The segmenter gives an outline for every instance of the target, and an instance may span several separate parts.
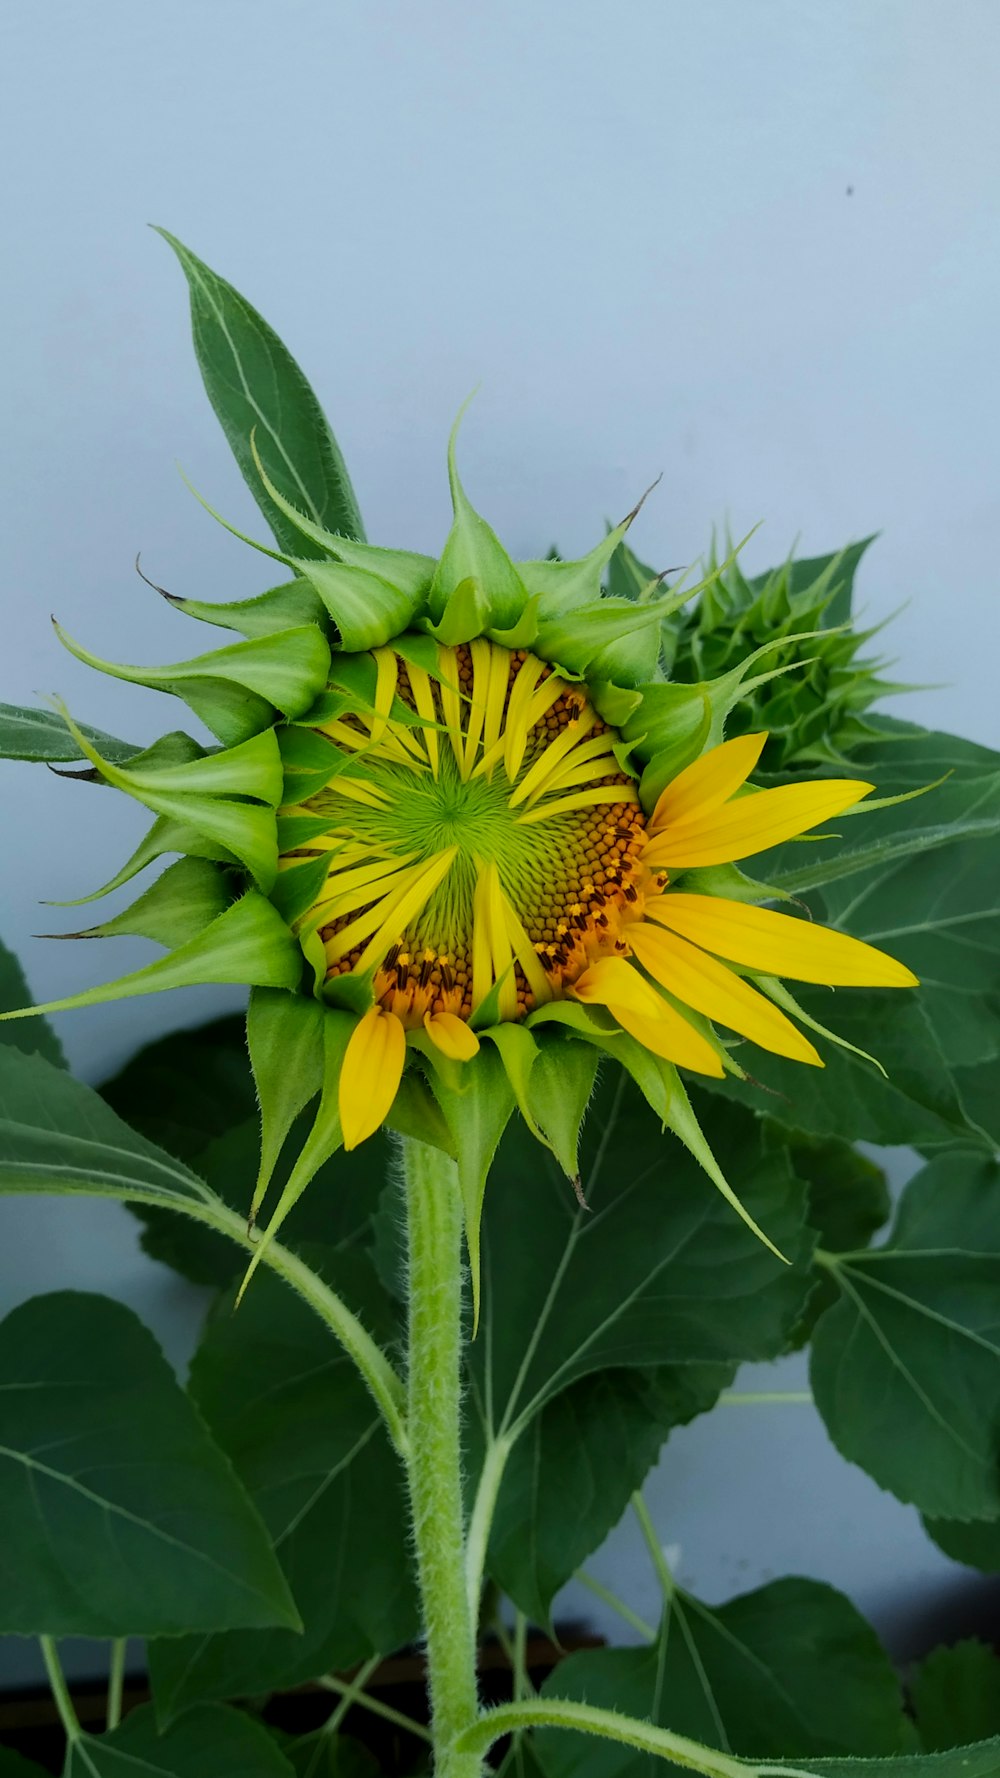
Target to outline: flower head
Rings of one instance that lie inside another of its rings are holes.
[[[129,913],[90,932],[137,930],[168,944],[163,960],[56,1008],[198,981],[243,981],[252,987],[248,1039],[263,1113],[262,1160],[255,1212],[292,1121],[318,1095],[313,1129],[268,1227],[272,1233],[318,1166],[339,1145],[356,1146],[387,1120],[457,1153],[474,1258],[485,1171],[514,1106],[574,1176],[578,1133],[600,1055],[617,1058],[734,1203],[698,1128],[677,1069],[708,1077],[742,1073],[742,1039],[815,1067],[823,1064],[778,976],[833,985],[912,986],[912,973],[874,948],[758,903],[774,896],[738,871],[739,862],[851,811],[873,787],[843,778],[751,787],[765,733],[723,739],[727,716],[752,689],[774,676],[766,645],[717,680],[678,686],[661,676],[662,624],[692,592],[664,591],[654,578],[635,600],[606,596],[601,578],[634,513],[583,560],[514,563],[468,501],[455,470],[453,441],[449,462],[455,521],[440,560],[374,547],[328,532],[289,502],[258,467],[269,498],[301,535],[309,553],[280,555],[292,577],[261,597],[228,607],[174,599],[191,616],[241,632],[245,639],[163,669],[121,667],[97,660],[60,632],[71,651],[103,670],[184,697],[220,740],[210,749],[178,734],[117,765],[66,715],[73,737],[97,774],[155,812],[154,828],[103,894],[166,853],[181,855]]]

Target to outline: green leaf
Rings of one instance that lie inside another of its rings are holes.
[[[84,756],[59,715],[50,709],[36,709],[0,703],[0,758],[39,762],[54,762],[80,759]],[[122,763],[139,752],[138,748],[88,725],[81,725],[82,731],[104,757],[115,763]]]
[[[270,1275],[261,1275],[234,1317],[231,1298],[222,1299],[193,1362],[190,1389],[210,1429],[246,1485],[266,1522],[303,1620],[304,1634],[279,1630],[160,1642],[150,1651],[154,1692],[161,1715],[172,1716],[198,1700],[241,1696],[296,1685],[328,1670],[347,1668],[378,1651],[387,1653],[416,1634],[417,1622],[399,1463],[388,1445],[377,1411],[349,1359],[305,1304]],[[326,1255],[324,1273],[356,1298],[363,1289],[365,1323],[380,1336],[392,1337],[396,1323],[364,1257]]]
[[[990,1574],[1000,1574],[1000,1520],[966,1522],[924,1517],[923,1524],[928,1534],[942,1550],[956,1561]]]
[[[485,1198],[483,1226],[483,1329],[471,1352],[478,1401],[492,1404],[491,1434],[522,1426],[550,1400],[581,1377],[601,1369],[672,1364],[680,1351],[691,1365],[773,1357],[782,1350],[805,1298],[809,1239],[804,1227],[804,1189],[781,1154],[764,1154],[756,1121],[731,1109],[711,1135],[721,1161],[739,1177],[745,1203],[794,1264],[777,1261],[730,1208],[680,1144],[668,1135],[631,1081],[610,1068],[600,1083],[584,1129],[582,1180],[589,1211],[583,1210],[554,1160],[519,1127],[512,1127],[501,1147]],[[533,1263],[523,1263],[529,1245]]]
[[[59,1068],[66,1068],[66,1061],[62,1047],[47,1020],[40,1017],[32,1020],[0,1022],[0,1044],[8,1044],[30,1054],[37,1053]],[[31,992],[17,957],[0,942],[0,1012],[17,1009],[31,1003]]]
[[[904,1725],[898,1681],[876,1635],[847,1598],[822,1582],[788,1577],[711,1609],[678,1589],[667,1602],[658,1640],[646,1648],[585,1651],[571,1655],[544,1683],[541,1694],[579,1699],[645,1719],[724,1751],[762,1759],[780,1755],[802,1759],[825,1753],[894,1753],[903,1746]],[[549,1778],[637,1778],[650,1772],[650,1761],[630,1749],[588,1737],[544,1731],[535,1742]]]
[[[885,1175],[880,1167],[848,1143],[835,1137],[817,1138],[776,1124],[768,1126],[768,1139],[785,1148],[794,1171],[806,1183],[808,1191],[808,1224],[816,1233],[820,1247],[835,1253],[866,1247],[891,1214],[891,1202]],[[838,1299],[837,1286],[828,1272],[820,1270],[797,1331],[802,1339],[806,1338],[821,1313]]]
[[[255,1118],[256,1098],[247,1050],[244,1019],[236,1014],[198,1026],[176,1031],[143,1047],[101,1089],[102,1096],[124,1122],[175,1157],[193,1164],[212,1138],[222,1136],[235,1125]]]
[[[6,1397],[0,1464],[0,1512],[6,1529],[0,1561],[0,1624],[8,1633],[107,1636],[172,1635],[184,1630],[297,1623],[297,1614],[259,1516],[179,1386],[151,1335],[132,1312],[108,1298],[66,1292],[30,1299],[0,1323],[0,1390]]]
[[[911,1683],[911,1697],[921,1742],[928,1751],[953,1749],[1000,1733],[1000,1662],[993,1650],[974,1640],[967,1640],[950,1647],[939,1647],[922,1663]]]
[[[602,1371],[583,1378],[548,1402],[516,1443],[505,1467],[492,1525],[486,1568],[502,1589],[534,1624],[549,1624],[552,1599],[619,1520],[657,1458],[669,1431],[710,1408],[735,1375],[735,1365],[680,1364],[643,1369]]]
[[[115,1730],[98,1738],[87,1734],[69,1746],[63,1778],[222,1778],[290,1778],[294,1770],[265,1728],[245,1714],[219,1706],[203,1706],[192,1710],[159,1734],[152,1706],[146,1704],[131,1712]]]
[[[306,555],[300,535],[266,495],[251,455],[251,433],[269,477],[287,498],[325,528],[357,540],[365,537],[360,514],[341,452],[317,399],[299,367],[273,330],[239,293],[165,229],[157,230],[176,253],[189,284],[194,344],[206,390],[242,472],[281,547]]]
[[[1000,1512],[1000,1165],[953,1152],[929,1164],[906,1189],[892,1234],[884,1248],[829,1258],[828,1263],[842,1300],[822,1316],[813,1335],[812,1384],[816,1404],[838,1449],[898,1497],[934,1517],[989,1520]]]

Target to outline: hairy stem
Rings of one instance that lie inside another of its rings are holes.
[[[55,1640],[51,1637],[43,1635],[38,1638],[50,1688],[65,1734],[70,1745],[80,1740],[82,1731],[60,1663]]]
[[[474,1622],[467,1593],[461,1463],[462,1209],[456,1165],[440,1151],[409,1137],[402,1144],[407,1217],[409,1272],[408,1431],[407,1472],[425,1633],[436,1778],[478,1778],[482,1756],[473,1748],[457,1751],[456,1739],[478,1719]]]
[[[530,1727],[557,1728],[578,1731],[609,1739],[714,1778],[762,1778],[766,1774],[775,1773],[780,1778],[815,1778],[812,1774],[795,1767],[736,1758],[659,1727],[612,1711],[570,1700],[547,1697],[527,1700],[488,1711],[462,1732],[457,1747],[484,1755],[499,1738]]]

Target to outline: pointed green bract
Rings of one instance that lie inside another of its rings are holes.
[[[455,448],[460,415],[449,440],[448,465],[454,520],[428,594],[428,610],[435,624],[441,625],[458,588],[470,581],[475,592],[465,595],[471,611],[473,604],[482,612],[482,622],[468,634],[472,636],[492,627],[504,629],[517,623],[529,595],[517,570],[491,527],[473,508],[466,495],[457,470]],[[443,641],[467,640],[470,636],[440,636]]]
[[[461,1094],[448,1090],[436,1075],[432,1082],[432,1089],[441,1107],[454,1144],[463,1203],[472,1292],[474,1328],[478,1327],[481,1302],[480,1254],[480,1228],[487,1175],[502,1136],[514,1109],[515,1098],[499,1053],[483,1045],[471,1061],[463,1065]]]
[[[313,1125],[265,1228],[261,1234],[239,1290],[238,1302],[285,1219],[318,1170],[343,1143],[338,1101],[339,1078],[344,1055],[355,1025],[349,1015],[334,1009],[321,1009],[322,1030],[305,1023],[297,1028],[296,1037],[300,1044],[311,1031],[321,1043],[321,1083],[316,1083],[314,1062],[308,1064],[306,1082],[312,1089],[309,1098],[320,1086],[320,1098]],[[275,1090],[272,1111],[274,1141],[288,1102],[287,1097],[281,1107]],[[263,1059],[269,1042],[273,1041],[273,1023],[269,1040],[257,1040],[258,1061],[265,1073],[268,1068]],[[281,1019],[287,1024],[289,1013],[287,1007],[276,1013],[272,1005],[267,1015],[270,1020]],[[254,1208],[258,1207],[267,1182],[262,1176],[254,1193]],[[292,985],[275,982],[275,987]]]
[[[302,971],[300,950],[278,914],[264,896],[250,889],[230,908],[210,922],[199,935],[178,946],[168,956],[113,981],[37,1007],[1,1014],[0,1019],[19,1018],[99,1004],[191,985],[231,983],[289,988],[298,987]]]
[[[128,908],[110,920],[78,932],[45,935],[51,937],[78,939],[134,935],[148,938],[172,949],[193,938],[229,906],[233,898],[233,890],[224,873],[212,862],[194,857],[184,857],[171,866]]]
[[[186,615],[215,626],[236,631],[249,639],[268,636],[308,624],[322,625],[325,608],[316,593],[305,578],[297,578],[248,599],[216,603],[169,594],[164,595],[172,606]]]
[[[176,253],[189,285],[194,343],[206,390],[246,481],[280,543],[292,544],[285,518],[262,489],[249,447],[254,430],[259,451],[273,481],[320,524],[349,537],[364,538],[360,513],[341,452],[316,397],[298,365],[273,330],[248,302],[173,235],[161,227],[158,231]]]
[[[247,1041],[260,1110],[261,1126],[260,1163],[250,1211],[251,1224],[255,1219],[285,1141],[297,1116],[323,1085],[324,1011],[316,999],[278,989],[256,988],[251,993],[247,1017]]]
[[[306,710],[326,681],[330,663],[328,643],[315,623],[224,646],[210,653],[163,667],[142,668],[105,662],[78,643],[55,622],[56,633],[71,654],[88,665],[117,678],[174,694],[189,704],[225,742],[270,726],[273,708],[292,718]]]

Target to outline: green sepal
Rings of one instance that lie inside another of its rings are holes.
[[[224,743],[231,744],[269,726],[275,708],[289,718],[306,709],[326,682],[330,664],[329,646],[321,630],[313,623],[225,646],[204,655],[162,667],[141,668],[106,662],[78,644],[53,620],[57,635],[71,654],[81,661],[113,677],[178,696],[189,705]]]
[[[194,760],[204,758],[209,750],[184,731],[175,730],[157,738],[152,744],[142,750],[136,749],[124,762],[102,754],[102,758],[110,757],[113,764],[125,764],[131,772],[144,771],[149,767],[157,771],[187,764]],[[60,770],[54,767],[56,774],[65,778],[101,784],[108,782],[96,767],[90,766],[82,770]]]
[[[321,599],[305,578],[296,578],[248,599],[223,603],[215,603],[178,596],[159,589],[170,604],[192,618],[238,632],[248,638],[262,637],[312,624],[324,628],[328,616]]]
[[[397,1093],[386,1119],[388,1127],[400,1134],[428,1143],[455,1158],[455,1143],[440,1107],[434,1098],[426,1079],[416,1066],[404,1070]]]
[[[435,1074],[430,1083],[453,1140],[463,1204],[473,1303],[473,1332],[478,1328],[481,1292],[480,1227],[487,1174],[516,1103],[502,1061],[496,1049],[484,1047],[462,1067],[463,1092],[449,1092]]]
[[[261,1118],[260,1164],[249,1212],[249,1226],[253,1225],[290,1129],[301,1111],[321,1089],[323,1077],[323,1009],[313,997],[281,989],[253,988],[247,1012],[247,1040]]]
[[[185,856],[168,867],[162,874],[131,906],[104,923],[72,933],[39,935],[63,939],[83,939],[119,936],[141,936],[172,949],[193,938],[230,905],[234,891],[224,872],[214,862]]]
[[[504,629],[493,627],[486,632],[490,640],[511,650],[522,649],[534,650],[536,644],[539,627],[539,599],[531,596],[516,623],[511,627]]]
[[[455,446],[461,413],[453,426],[448,449],[448,470],[454,517],[454,521],[427,595],[428,614],[439,628],[447,613],[455,614],[454,596],[463,583],[473,582],[476,602],[483,615],[478,628],[467,635],[448,635],[435,630],[443,642],[461,642],[492,628],[509,629],[519,621],[529,596],[516,567],[489,524],[474,510],[466,495],[457,471]],[[469,608],[468,594],[463,600],[463,609]]]
[[[657,577],[654,569],[640,561],[628,544],[622,541],[608,562],[607,590],[610,597],[634,600],[645,594],[650,585],[655,583]]]
[[[314,930],[302,931],[297,935],[304,959],[311,976],[310,991],[317,1000],[323,1001],[327,966],[325,948],[318,932]]]
[[[485,1033],[501,1023],[500,1001],[502,992],[514,969],[513,959],[472,1012],[468,1021],[471,1029],[477,1033]]]
[[[283,870],[279,870],[270,893],[270,899],[290,928],[315,902],[325,884],[334,854],[332,850],[290,865]]]
[[[525,1025],[506,1020],[492,1025],[482,1034],[494,1044],[501,1058],[517,1107],[535,1138],[548,1147],[547,1138],[536,1122],[530,1103],[529,1084],[534,1065],[538,1056],[538,1045],[530,1030]]]
[[[660,627],[672,604],[668,597],[642,605],[603,598],[540,625],[534,651],[574,673],[633,687],[652,676],[659,654]]]
[[[43,905],[69,908],[83,906],[100,899],[122,886],[158,858],[174,852],[192,857],[208,859],[221,864],[237,866],[240,862],[233,852],[216,844],[190,824],[167,816],[159,816],[134,852],[112,879],[95,891],[70,901],[48,902]]]
[[[700,1127],[685,1089],[675,1070],[671,1070],[674,1077],[666,1122],[744,1223],[773,1254],[784,1263],[790,1263],[748,1212],[722,1172]]]
[[[642,708],[642,692],[638,689],[621,687],[609,681],[589,678],[588,685],[591,701],[601,718],[612,727],[622,730],[633,715]]]
[[[643,495],[636,507],[589,552],[581,558],[570,560],[556,558],[515,563],[517,570],[529,594],[538,597],[540,618],[549,622],[601,598],[602,576],[647,496]]]
[[[331,777],[347,764],[332,741],[312,728],[289,725],[277,730],[277,744],[284,772],[283,791],[280,800],[283,806],[300,804],[326,787]]]
[[[307,579],[336,627],[341,645],[346,652],[356,652],[385,645],[410,625],[417,613],[418,604],[408,593],[372,572],[337,561],[312,561],[298,560],[295,564],[297,571]]]
[[[609,1013],[568,1001],[555,1001],[532,1011],[525,1022],[532,1028],[552,1024],[563,1027],[613,1061],[619,1063],[632,1077],[654,1112],[665,1126],[670,1106],[674,1070],[619,1027]]]
[[[241,294],[166,229],[156,229],[178,257],[189,287],[194,346],[207,393],[243,475],[280,543],[292,541],[282,514],[266,500],[251,456],[250,439],[254,430],[271,473],[300,496],[318,518],[352,537],[364,537],[360,513],[344,460],[321,407],[302,370],[277,334]]]
[[[388,583],[406,595],[416,608],[424,602],[432,581],[436,565],[434,558],[419,553],[372,545],[337,535],[329,539],[328,552],[347,566],[372,574]]]
[[[195,937],[146,967],[77,994],[39,1006],[0,1014],[0,1019],[13,1019],[90,1006],[196,984],[237,984],[291,988],[299,985],[302,971],[301,951],[267,898],[251,889]]]
[[[584,1114],[593,1087],[598,1058],[593,1047],[583,1045],[541,1026],[538,1040],[527,1026],[505,1021],[484,1033],[498,1048],[521,1115],[537,1140],[550,1149],[569,1178],[578,1179],[578,1141]]]
[[[277,841],[279,853],[284,854],[309,845],[311,841],[329,831],[330,815],[300,814],[278,814],[276,818]]]
[[[777,978],[754,974],[746,970],[737,970],[740,975],[750,975],[753,983],[786,1013],[820,1036],[842,1049],[870,1063],[885,1080],[889,1078],[886,1068],[875,1056],[853,1044],[826,1026],[800,1006],[783,982]]]
[[[644,806],[651,807],[672,778],[709,748],[723,741],[726,719],[744,695],[768,681],[806,665],[801,660],[747,679],[748,669],[758,660],[772,651],[775,645],[767,644],[719,679],[684,686],[673,682],[642,685],[642,704],[624,726],[623,734],[646,763],[640,783],[640,793]]]
[[[261,803],[226,801],[221,789],[233,785],[235,794],[246,796],[267,793],[276,803],[280,798],[283,779],[275,734],[271,730],[227,752],[212,754],[156,772],[150,771],[136,775],[101,758],[62,705],[57,705],[81,749],[108,782],[154,811],[197,829],[209,840],[222,846],[242,862],[264,892],[271,888],[278,867],[275,822],[273,811]],[[198,793],[194,785],[210,789],[213,794]],[[165,778],[173,788],[160,789]]]
[[[528,1082],[529,1104],[535,1122],[568,1178],[575,1180],[579,1177],[578,1147],[581,1129],[596,1077],[598,1054],[593,1046],[586,1046],[544,1027],[538,1038],[538,1053]]]
[[[321,1037],[322,1057],[320,1096],[314,1122],[264,1231],[261,1235],[239,1289],[237,1303],[241,1300],[254,1273],[290,1211],[319,1169],[343,1143],[338,1101],[339,1078],[345,1052],[355,1026],[355,1019],[349,1014],[328,1008],[321,1008],[322,1032],[316,1034],[317,1048]],[[255,1191],[255,1204],[260,1201]]]
[[[711,866],[693,867],[671,872],[671,882],[674,887],[682,885],[685,892],[708,895],[753,905],[768,901],[794,901],[794,897],[786,890],[751,878],[734,863]]]
[[[453,588],[443,607],[439,621],[426,620],[429,633],[444,646],[454,647],[470,641],[489,629],[491,608],[487,594],[479,581],[468,576]]]
[[[321,986],[321,998],[329,1006],[347,1011],[356,1016],[360,1016],[371,1009],[375,1002],[372,973],[358,974],[352,970],[324,981]],[[324,975],[326,965],[324,952]]]
[[[441,673],[441,664],[437,646],[433,638],[425,632],[410,631],[395,638],[393,644],[395,651],[407,662],[423,669],[431,678],[439,678]]]

